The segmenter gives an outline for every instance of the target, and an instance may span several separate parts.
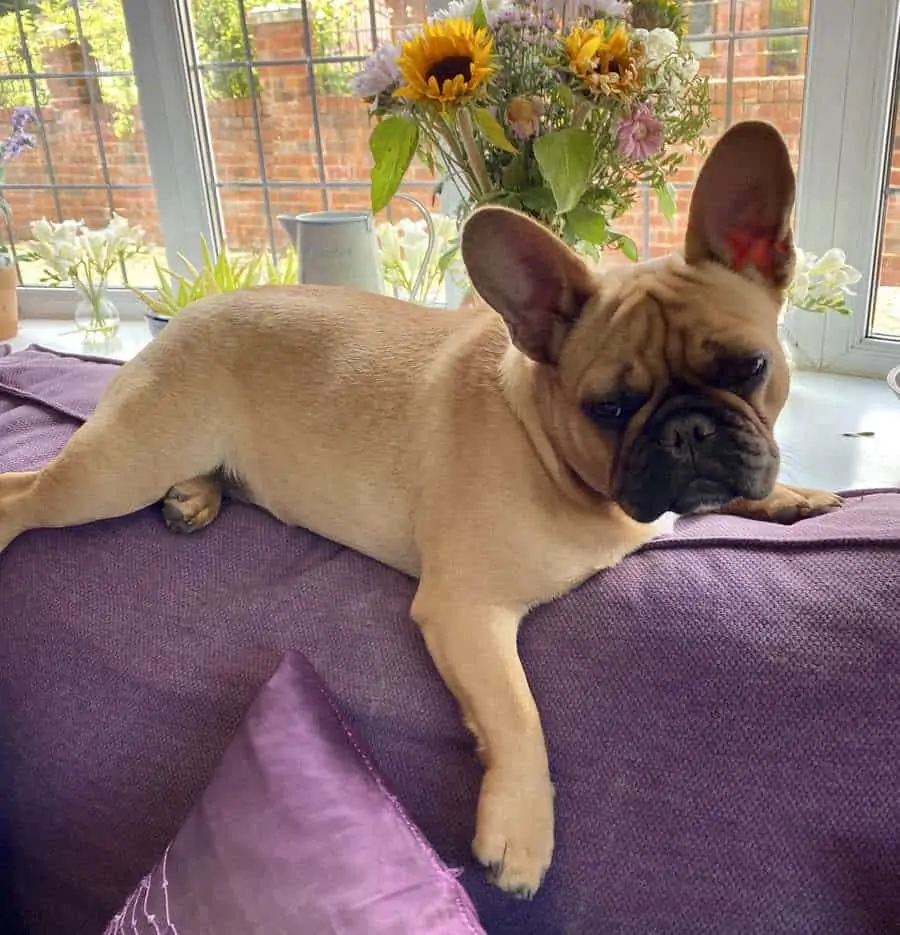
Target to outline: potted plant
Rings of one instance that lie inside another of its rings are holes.
[[[5,172],[7,163],[25,151],[35,148],[35,138],[24,130],[34,118],[33,109],[26,107],[16,107],[11,116],[11,131],[8,137],[0,143],[0,211],[5,223],[9,242],[12,243],[11,208],[2,191],[5,180]],[[17,334],[18,328],[17,273],[12,250],[3,243],[0,247],[0,340],[12,338]]]
[[[182,255],[177,255],[188,271],[186,275],[171,271],[154,259],[154,267],[158,278],[154,295],[135,287],[128,287],[148,307],[145,316],[152,335],[156,336],[173,316],[192,303],[208,295],[223,293],[267,283],[291,284],[297,281],[296,253],[289,251],[283,260],[276,263],[267,250],[244,258],[234,258],[224,249],[214,258],[205,238],[201,237],[202,262],[199,269]]]

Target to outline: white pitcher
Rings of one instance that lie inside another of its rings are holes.
[[[303,284],[340,285],[382,295],[385,290],[378,254],[377,237],[372,214],[364,211],[322,211],[291,215],[278,215],[279,221],[295,245],[298,259],[298,281]],[[410,196],[398,193],[395,197],[413,204],[424,217],[428,233],[428,245],[409,298],[413,302],[420,301],[422,289],[435,244],[435,232],[430,213],[420,202]]]

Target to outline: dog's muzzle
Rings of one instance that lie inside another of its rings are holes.
[[[647,422],[642,433],[622,460],[617,475],[614,493],[618,503],[627,513],[640,522],[651,522],[667,511],[684,514],[721,507],[736,498],[762,499],[769,494],[775,482],[778,468],[778,453],[773,443],[745,416],[736,410],[707,397],[692,394],[674,397],[664,402]]]

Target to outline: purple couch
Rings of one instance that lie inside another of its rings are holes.
[[[397,573],[299,529],[287,529],[249,505],[229,504],[211,528],[189,539],[166,532],[156,510],[76,529],[35,531],[18,539],[0,559],[0,903],[10,933],[15,910],[33,935],[97,933],[159,856],[201,793],[255,694],[290,649],[309,659],[371,751],[407,810],[448,864],[456,866],[488,932],[498,935],[854,934],[900,932],[900,490],[858,492],[835,514],[784,529],[720,516],[688,520],[619,566],[532,615],[520,636],[523,659],[544,717],[557,789],[558,842],[555,862],[535,902],[518,903],[489,887],[468,855],[478,777],[472,746],[407,614],[415,583]],[[53,455],[92,407],[115,367],[35,350],[4,356],[0,348],[0,470],[35,468]]]

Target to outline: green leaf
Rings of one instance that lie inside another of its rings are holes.
[[[503,187],[508,190],[519,191],[524,187],[527,182],[527,173],[523,156],[520,153],[504,167],[501,178]]]
[[[487,108],[476,107],[472,109],[472,113],[479,130],[492,146],[510,153],[517,154],[518,150],[508,139],[501,125]]]
[[[562,106],[569,109],[574,108],[574,95],[571,89],[567,84],[559,83],[556,88],[559,99]]]
[[[479,1],[471,17],[475,30],[487,28],[488,24],[486,13],[482,2],[479,0]]]
[[[675,217],[676,213],[675,188],[670,182],[666,181],[654,189],[657,196],[660,209],[666,221],[671,224]]]
[[[444,252],[439,259],[437,266],[438,272],[441,278],[445,276],[450,266],[458,256],[459,252],[459,245],[456,243]]]
[[[373,213],[382,210],[394,196],[414,156],[418,142],[419,130],[416,122],[408,118],[400,116],[390,116],[381,121],[374,129],[369,140],[369,146],[374,162],[371,172],[371,200]]]
[[[639,254],[636,243],[628,236],[620,233],[609,231],[612,235],[612,239],[616,245],[621,251],[626,258],[634,262],[638,262]]]
[[[493,203],[505,207],[517,210],[521,210],[523,206],[522,198],[517,193],[505,192],[495,199]]]
[[[581,205],[576,205],[566,216],[567,225],[572,231],[576,238],[591,244],[602,245],[608,241],[608,232],[605,215]]]
[[[521,192],[520,197],[523,204],[531,211],[538,212],[553,211],[557,208],[553,193],[548,187],[534,187]]]
[[[534,154],[544,180],[552,191],[558,212],[566,213],[576,206],[586,190],[592,171],[595,157],[593,136],[585,129],[566,128],[543,136],[536,140],[533,147]]]

